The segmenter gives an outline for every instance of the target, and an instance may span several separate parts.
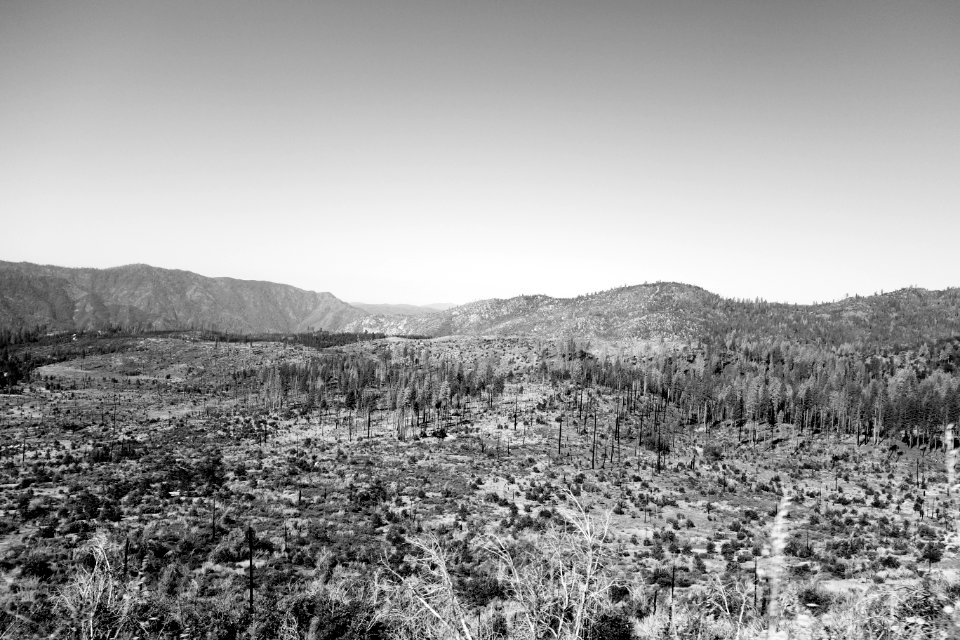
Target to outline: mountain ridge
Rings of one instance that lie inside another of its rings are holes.
[[[798,338],[835,344],[872,342],[878,345],[913,342],[922,337],[942,338],[960,334],[960,288],[931,291],[913,286],[873,296],[857,296],[810,305],[724,298],[699,286],[675,282],[660,282],[632,285],[566,298],[538,294],[480,300],[446,309],[415,314],[376,314],[345,302],[329,292],[317,292],[266,281],[204,276],[188,271],[133,264],[104,269],[63,267],[0,261],[0,328],[46,326],[52,330],[100,329],[118,325],[148,329],[208,328],[237,333],[287,333],[317,330],[383,333],[391,335],[525,335],[552,339],[570,336],[616,342],[663,339],[689,341],[705,339],[724,340],[725,336]],[[381,305],[386,309],[403,309],[404,305]]]
[[[913,286],[873,296],[857,296],[810,305],[725,298],[695,285],[673,282],[658,282],[639,285],[631,285],[570,298],[556,298],[542,294],[483,300],[462,305],[441,313],[415,318],[363,316],[347,326],[347,330],[432,335],[504,335],[519,334],[552,338],[573,336],[616,342],[666,339],[694,342],[703,339],[724,340],[731,335],[744,339],[771,338],[794,339],[838,345],[857,344],[893,345],[960,335],[960,288],[930,291]]]
[[[203,276],[192,272],[137,264],[102,269],[62,267],[29,263],[0,262],[0,325],[7,327],[45,325],[54,330],[99,329],[118,324],[153,329],[211,328],[235,332],[293,332],[319,328],[335,330],[367,313],[347,304],[329,292],[315,292],[265,281]]]

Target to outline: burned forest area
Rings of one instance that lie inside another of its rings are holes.
[[[689,339],[654,339],[623,344],[566,337],[506,336],[390,337],[372,334],[309,333],[241,336],[205,331],[3,332],[0,461],[0,636],[47,638],[523,638],[604,639],[653,638],[948,638],[958,634],[958,498],[953,467],[960,402],[957,340],[924,338],[905,342],[753,337],[732,332]]]

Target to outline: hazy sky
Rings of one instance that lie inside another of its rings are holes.
[[[240,2],[169,1],[63,2],[0,0],[0,259],[78,266],[110,266],[138,262],[202,273],[276,281],[333,293],[346,300],[422,303],[539,293],[569,295],[654,280],[683,280],[725,295],[805,302],[916,285],[934,288],[960,285],[960,3],[956,0],[713,0],[617,1],[515,0]]]

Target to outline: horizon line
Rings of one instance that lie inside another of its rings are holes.
[[[559,300],[569,300],[597,295],[622,289],[659,285],[678,285],[695,288],[725,300],[740,302],[760,302],[768,304],[795,306],[817,306],[842,302],[846,300],[884,296],[903,291],[943,292],[958,289],[957,285],[939,289],[932,289],[912,284],[889,290],[884,289],[870,294],[857,293],[848,294],[841,298],[829,300],[815,300],[811,302],[803,302],[767,299],[760,296],[746,297],[724,295],[697,284],[675,280],[658,280],[632,284],[627,284],[585,292],[570,296],[560,296],[543,293],[520,293],[510,296],[499,296],[479,298],[459,303],[428,303],[422,304],[407,302],[368,302],[356,300],[351,302],[330,290],[320,290],[303,287],[285,282],[253,278],[240,278],[232,276],[213,276],[186,269],[158,266],[141,262],[136,262],[106,267],[72,266],[24,261],[10,261],[0,259],[2,263],[66,269],[104,271],[134,267],[145,267],[166,271],[187,273],[205,278],[234,280],[240,282],[256,282],[290,287],[311,293],[332,295],[350,306],[359,304],[388,306],[403,305],[418,307],[452,304],[454,308],[485,301],[505,300],[527,297],[544,297]],[[440,313],[447,310],[435,310]]]

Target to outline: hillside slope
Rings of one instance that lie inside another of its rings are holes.
[[[573,298],[555,298],[543,295],[522,296],[513,298],[482,300],[423,317],[369,316],[361,318],[347,326],[350,330],[432,335],[530,335],[551,338],[566,336],[615,339],[667,337],[692,338],[715,316],[720,297],[695,286],[673,283],[626,287]]]
[[[95,329],[118,325],[155,330],[204,327],[236,332],[289,332],[316,329],[336,330],[367,315],[330,294],[302,290],[291,286],[266,282],[207,277],[186,271],[162,269],[145,265],[130,265],[107,269],[77,269],[21,263],[0,262],[0,326],[10,327],[44,325],[53,330]]]
[[[553,339],[571,336],[614,341],[664,339],[725,341],[730,340],[785,339],[839,346],[845,344],[880,347],[909,344],[960,335],[960,288],[935,291],[913,288],[867,297],[856,297],[813,306],[726,299],[695,286],[676,283],[656,283],[625,287],[574,298],[557,298],[541,295],[478,301],[424,317],[364,316],[346,326],[350,330],[393,334],[450,335],[530,335]]]
[[[210,328],[238,333],[299,332],[315,329],[434,336],[465,335],[521,335],[552,339],[572,337],[622,343],[637,340],[713,341],[794,340],[837,346],[847,344],[875,349],[960,336],[960,288],[932,291],[915,288],[815,305],[799,305],[728,299],[692,285],[666,282],[629,286],[572,298],[558,298],[542,295],[483,300],[421,315],[410,314],[378,315],[346,303],[331,294],[307,291],[283,284],[201,276],[190,272],[135,265],[104,269],[77,269],[0,261],[0,328],[45,326],[52,330],[94,329],[120,325],[130,328],[155,329]],[[378,308],[404,311],[397,304]]]

